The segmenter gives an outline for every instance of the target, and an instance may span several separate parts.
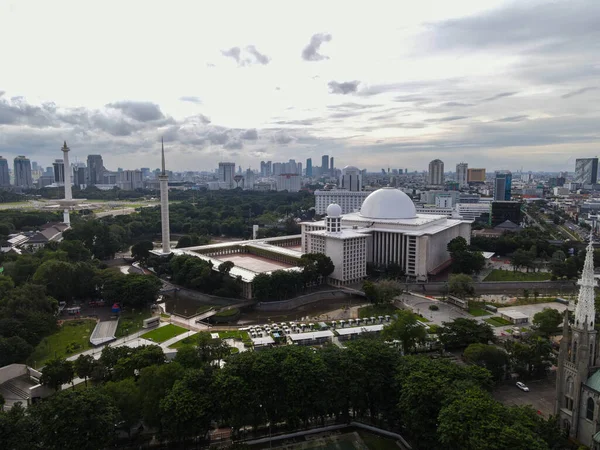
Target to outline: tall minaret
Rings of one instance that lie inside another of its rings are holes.
[[[164,143],[161,137],[162,157],[162,173],[158,176],[160,184],[161,212],[162,240],[162,254],[168,254],[171,252],[170,247],[170,235],[169,214],[168,191],[168,176],[165,169],[165,164]]]

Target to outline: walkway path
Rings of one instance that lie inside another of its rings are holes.
[[[168,347],[180,341],[196,334],[198,334],[194,331],[188,330],[188,331],[165,341],[159,345],[165,350],[174,350],[172,349],[168,349]]]

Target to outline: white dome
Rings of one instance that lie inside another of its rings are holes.
[[[416,209],[414,203],[407,194],[395,188],[387,187],[378,190],[370,194],[363,203],[360,211],[360,215],[367,218],[378,219],[408,219],[416,217]]]
[[[341,207],[337,204],[333,203],[327,207],[327,216],[330,217],[337,217],[341,216],[342,212],[342,211]]]
[[[361,170],[354,166],[352,166],[348,165],[344,167],[343,170],[352,170],[359,171]]]

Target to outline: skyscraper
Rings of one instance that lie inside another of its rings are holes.
[[[323,155],[322,157],[321,170],[321,174],[324,175],[328,172],[329,168],[329,156],[327,155]]]
[[[468,164],[466,163],[459,163],[456,167],[456,175],[458,184],[461,188],[468,185]]]
[[[10,187],[10,179],[8,165],[8,161],[4,158],[0,156],[0,187]]]
[[[512,175],[510,171],[505,170],[503,171],[496,171],[495,175],[494,186],[494,200],[499,201],[511,201]]]
[[[14,160],[14,167],[15,185],[16,187],[29,188],[33,187],[33,185],[30,160],[24,156],[17,156]]]
[[[347,166],[342,169],[342,174],[340,178],[340,184],[341,188],[350,191],[362,191],[362,177],[360,171],[357,167],[351,166]]]
[[[103,160],[101,155],[88,155],[87,160],[88,181],[87,184],[92,186],[98,184],[103,184],[104,173],[105,171],[103,164]]]
[[[306,161],[306,177],[311,177],[313,176],[312,165],[312,159],[310,158],[309,157]]]
[[[225,162],[219,162],[218,167],[218,171],[219,183],[223,183],[225,189],[233,189],[235,185],[234,183],[235,169],[235,163]]]
[[[335,167],[334,164],[334,157],[331,157],[330,160],[329,168],[331,176],[334,176]]]
[[[486,179],[486,169],[484,168],[468,168],[467,171],[467,182],[470,183],[484,183]]]
[[[65,176],[64,178],[65,171],[65,167],[63,159],[56,159],[53,163],[54,181],[56,184],[61,185],[65,182]]]
[[[441,160],[435,159],[430,162],[429,165],[428,184],[433,185],[444,185],[444,164]]]
[[[585,185],[588,184],[596,184],[598,175],[598,158],[582,158],[576,159],[575,170],[575,182]]]

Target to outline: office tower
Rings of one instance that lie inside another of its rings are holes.
[[[329,156],[327,155],[323,155],[322,158],[321,171],[321,175],[325,175],[328,172],[329,168]]]
[[[484,183],[486,179],[486,169],[484,168],[469,168],[467,171],[467,182],[470,183]]]
[[[276,177],[276,187],[277,191],[281,191],[296,192],[300,191],[301,187],[301,176],[294,174],[281,174]]]
[[[73,184],[78,187],[81,188],[86,185],[86,168],[81,166],[77,167],[78,166],[74,166],[73,169]]]
[[[428,182],[429,185],[444,185],[444,164],[441,160],[435,159],[429,163],[429,167]]]
[[[91,186],[98,184],[103,184],[104,180],[104,174],[105,170],[103,164],[103,160],[101,155],[88,155],[87,159],[88,179],[87,184]]]
[[[296,164],[296,173],[301,176],[303,172],[302,163],[300,163],[300,162]]]
[[[24,156],[17,156],[14,160],[14,165],[15,187],[29,188],[33,188],[33,183],[31,169],[31,164],[29,159]]]
[[[161,212],[161,221],[162,243],[162,254],[166,255],[171,253],[170,246],[170,231],[169,214],[168,191],[168,181],[169,177],[165,169],[165,165],[164,144],[161,138],[161,148],[162,170],[159,176],[158,176],[160,184]],[[235,169],[235,163],[228,163],[232,166],[231,171]]]
[[[260,172],[262,177],[270,177],[272,174],[272,163],[271,161],[265,162],[266,161],[261,161],[261,168]]]
[[[4,158],[0,156],[0,187],[4,188],[6,187],[10,187],[10,178],[8,165],[8,161]]]
[[[467,177],[468,169],[468,164],[466,163],[459,163],[456,167],[456,180],[458,183],[459,187],[463,187],[468,185],[468,175]]]
[[[575,170],[575,182],[584,185],[595,184],[597,183],[598,169],[598,158],[582,158],[576,159]]]
[[[506,171],[496,171],[495,175],[494,186],[494,201],[511,201],[512,174],[510,171],[504,170]]]
[[[143,180],[144,179],[146,179],[150,177],[150,168],[143,167],[139,170],[141,170]]]
[[[65,181],[65,167],[63,159],[56,159],[53,163],[54,182],[58,185],[62,185]]]
[[[342,169],[342,174],[340,177],[340,185],[342,189],[350,191],[362,191],[362,176],[359,169],[353,166],[347,166]]]
[[[223,183],[223,187],[226,189],[234,189],[235,163],[225,162],[219,162],[218,166],[219,178],[219,183]]]
[[[139,170],[124,170],[117,173],[117,185],[120,189],[125,190],[132,190],[139,189],[143,187],[142,176],[142,172]]]
[[[334,164],[334,157],[331,157],[329,167],[331,176],[334,176],[335,167]]]
[[[311,177],[313,176],[312,165],[312,159],[310,158],[309,157],[306,161],[306,177]]]
[[[247,190],[252,190],[254,189],[255,179],[255,174],[251,169],[247,169],[244,178],[244,189]]]

